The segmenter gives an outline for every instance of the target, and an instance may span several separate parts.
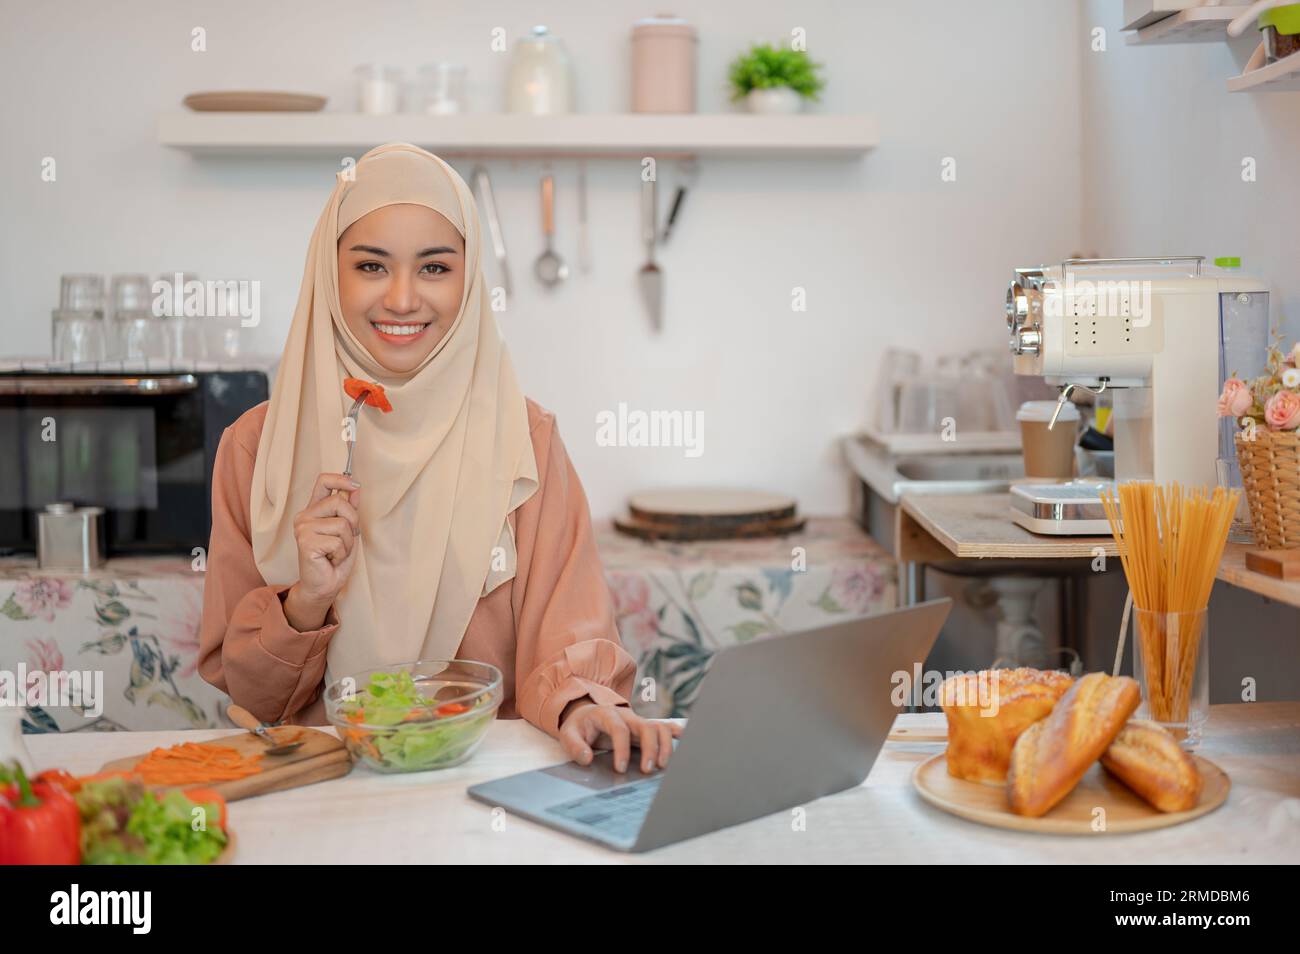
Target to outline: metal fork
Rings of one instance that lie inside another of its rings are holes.
[[[346,465],[342,475],[352,477],[353,456],[357,430],[357,423],[359,411],[370,392],[363,391],[355,400],[347,416],[351,423],[349,431],[351,439],[347,441],[347,454]]]

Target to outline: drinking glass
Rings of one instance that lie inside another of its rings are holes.
[[[104,320],[94,313],[79,311],[67,312],[57,309],[52,315],[52,351],[54,362],[78,364],[103,361],[105,357]]]
[[[65,274],[61,278],[60,300],[59,311],[71,313],[84,313],[98,317],[103,317],[105,303],[103,276],[95,274]]]
[[[1171,732],[1185,749],[1194,749],[1201,740],[1209,709],[1208,646],[1208,610],[1204,609],[1190,612],[1147,611],[1135,605],[1133,609],[1134,629],[1133,636],[1134,674],[1141,688],[1142,702],[1138,712],[1139,717],[1155,721]]]
[[[148,312],[151,308],[153,297],[151,282],[146,274],[116,274],[112,276],[110,298],[114,315],[136,312]]]

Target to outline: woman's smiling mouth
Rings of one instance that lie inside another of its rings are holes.
[[[432,322],[378,322],[370,321],[371,326],[381,339],[392,343],[407,344],[417,340],[431,326]]]

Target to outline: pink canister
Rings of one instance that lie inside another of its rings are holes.
[[[632,111],[638,113],[694,113],[696,108],[696,31],[686,20],[670,15],[662,14],[636,21],[632,29]]]

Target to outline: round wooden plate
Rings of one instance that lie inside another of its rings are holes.
[[[948,774],[945,753],[939,753],[917,766],[912,778],[914,786],[923,799],[936,807],[968,820],[1000,828],[1049,834],[1073,834],[1082,835],[1124,833],[1151,830],[1181,824],[1211,812],[1226,801],[1230,788],[1230,778],[1218,767],[1204,758],[1192,756],[1204,781],[1198,805],[1186,812],[1166,813],[1158,811],[1104,770],[1100,763],[1093,765],[1070,794],[1045,815],[1038,818],[1020,817],[1009,810],[1004,786],[985,785],[956,778]],[[1094,810],[1099,807],[1105,810],[1105,830],[1094,829]]]
[[[183,99],[183,104],[192,110],[201,112],[216,111],[260,112],[265,111],[288,112],[321,111],[326,103],[326,98],[319,95],[277,91],[214,91],[193,93]]]

